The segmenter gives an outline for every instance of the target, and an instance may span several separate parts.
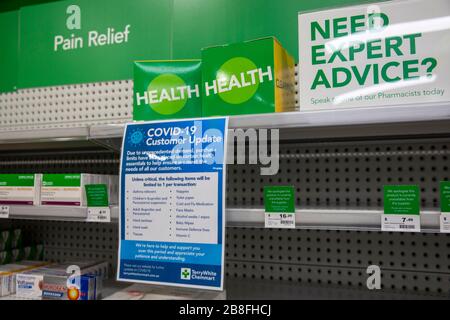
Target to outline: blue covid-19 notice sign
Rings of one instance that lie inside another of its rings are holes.
[[[125,131],[122,150],[120,181],[120,234],[118,280],[210,289],[223,290],[223,279],[225,208],[225,183],[226,147],[228,118],[208,118],[204,119],[181,120],[127,124]]]

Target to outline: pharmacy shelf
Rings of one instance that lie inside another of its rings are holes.
[[[240,279],[228,279],[225,284],[227,299],[236,300],[375,300],[423,300],[430,299],[449,300],[449,298],[405,292],[383,290],[353,289],[340,286],[326,285],[318,285],[281,281],[250,279]]]
[[[381,218],[384,211],[378,210],[348,210],[344,209],[338,210],[314,209],[296,210],[296,229],[332,230],[367,231],[381,231]],[[264,209],[227,209],[227,225],[239,227],[264,227]],[[430,211],[421,211],[421,232],[428,233],[435,233],[440,231],[440,212]]]
[[[450,126],[450,103],[438,103],[430,105],[423,104],[369,108],[295,112],[230,116],[229,129],[243,129],[254,128],[281,129],[280,138],[284,140],[289,139],[311,139],[349,137],[424,134],[448,134]],[[21,144],[25,145],[46,143],[69,147],[71,142],[85,142],[84,146],[89,146],[99,145],[105,147],[111,146],[117,150],[120,146],[120,141],[123,135],[125,124],[104,124],[98,125],[69,128],[38,129],[14,131],[15,130],[1,131],[0,138],[0,147],[4,150]]]
[[[380,210],[347,210],[305,209],[296,211],[296,224],[298,229],[336,230],[373,231],[380,231],[381,215],[384,213]],[[46,220],[63,221],[86,221],[87,213],[87,208],[83,207],[51,206],[10,206],[10,219]],[[264,209],[232,208],[226,210],[226,218],[227,226],[260,228],[264,228]],[[421,214],[421,222],[422,232],[439,232],[439,225],[440,213],[432,211],[423,211]],[[119,218],[119,206],[111,206],[111,223],[117,223]]]
[[[66,221],[86,221],[87,215],[87,207],[52,206],[25,206],[14,205],[9,207],[9,218],[12,219],[39,220]],[[110,206],[111,214],[111,221],[113,222],[118,221],[119,211],[118,206]]]
[[[265,128],[270,129],[286,129],[288,134],[281,138],[335,137],[337,128],[348,127],[357,127],[349,132],[339,132],[343,135],[362,136],[366,134],[382,135],[387,134],[415,134],[449,132],[450,114],[450,103],[442,103],[438,104],[428,105],[421,104],[413,105],[367,108],[313,111],[246,115],[230,117],[229,129]],[[91,126],[89,135],[90,139],[122,138],[125,124],[112,124],[108,125]],[[305,134],[305,129],[321,129],[312,135],[295,136],[296,129]],[[398,130],[386,130],[388,126],[399,125]],[[366,132],[360,130],[359,126],[364,126]]]
[[[59,128],[39,129],[11,131],[1,131],[0,136],[0,144],[23,143],[28,143],[35,142],[33,143],[46,142],[63,142],[72,140],[88,140],[89,134],[89,127],[85,127],[67,128]]]
[[[406,300],[425,300],[429,299],[438,300],[450,300],[448,298],[430,295],[417,294],[401,292],[392,292],[384,290],[369,290],[342,288],[337,286],[324,286],[299,283],[290,283],[286,281],[279,281],[248,279],[238,278],[240,279],[227,279],[225,283],[225,291],[222,297],[227,300],[331,300]],[[106,280],[103,285],[102,296],[104,300],[110,300],[112,295],[120,291],[126,290],[132,284],[110,280]],[[0,300],[31,300],[29,299],[16,297],[14,294],[9,296],[0,297]],[[148,286],[149,290],[154,291],[155,285],[139,285],[142,289]],[[166,290],[172,294],[177,289],[173,287],[167,287]],[[164,299],[161,294],[153,298],[156,299]],[[165,298],[171,300],[177,298],[174,296]],[[134,300],[141,300],[137,294]],[[183,292],[187,291],[187,288],[182,288]],[[205,293],[200,297],[204,299]],[[151,297],[146,298],[151,300]]]

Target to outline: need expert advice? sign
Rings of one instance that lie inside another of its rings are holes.
[[[120,182],[120,236],[118,270],[117,280],[125,281],[216,290],[223,290],[224,244],[225,222],[225,162],[228,118],[200,119],[134,123],[126,125],[122,151]]]
[[[299,13],[298,19],[299,41],[299,77],[300,111],[399,105],[405,104],[450,102],[450,58],[450,2],[446,0],[427,1],[423,0],[409,0],[407,1],[389,1],[316,12]]]

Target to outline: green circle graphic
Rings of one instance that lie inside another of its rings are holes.
[[[245,74],[245,82],[251,82],[251,76],[245,73],[248,71],[257,69],[257,68],[254,62],[244,57],[237,57],[229,60],[223,64],[217,72],[216,76],[218,83],[221,79],[226,85],[223,87],[227,88],[229,86],[231,78],[234,75],[242,86],[241,72]],[[230,104],[241,104],[252,98],[259,88],[259,78],[258,74],[255,74],[255,84],[241,87],[233,87],[233,89],[229,91],[219,93],[220,98],[224,101]]]
[[[181,78],[176,75],[172,74],[161,74],[153,79],[150,83],[147,90],[149,94],[149,104],[152,109],[156,112],[163,115],[171,115],[176,113],[180,111],[185,105],[188,99],[186,91],[182,100],[181,97],[181,93],[175,88],[186,86],[185,82]],[[172,87],[174,90],[175,97],[180,98],[179,100],[174,100],[170,101],[166,100],[159,102],[151,104],[150,101],[150,91],[154,91],[154,90],[158,93],[156,98],[159,100],[161,96],[162,91],[164,88],[170,97]]]

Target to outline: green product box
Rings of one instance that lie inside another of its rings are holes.
[[[16,229],[12,231],[11,244],[11,248],[13,249],[22,248],[23,244],[23,233],[21,229]]]
[[[273,36],[240,43],[211,47],[202,49],[202,104],[203,116],[215,116],[249,114],[295,111],[295,63],[293,58],[280,44]]]
[[[201,96],[201,60],[161,60],[157,61],[136,61],[134,64],[134,91],[133,120],[153,120],[183,118],[192,118],[201,117],[202,113]]]
[[[96,183],[101,179],[101,175],[89,174],[69,173],[71,174],[43,174],[42,180],[40,205],[78,206],[86,206],[86,197],[84,191],[84,185]]]
[[[11,260],[11,255],[10,251],[0,251],[0,265],[2,265],[10,263],[12,259]]]
[[[43,261],[44,259],[44,245],[42,244],[38,244],[33,246],[34,249],[35,247],[35,253],[34,260],[39,261]]]
[[[7,205],[39,205],[39,196],[41,176],[40,174],[0,174],[0,204]]]
[[[23,260],[24,256],[24,250],[22,249],[11,249],[13,250],[1,251],[0,254],[0,265],[2,265],[17,262]]]
[[[9,250],[11,249],[12,239],[12,232],[9,230],[0,231],[0,251],[4,251]]]
[[[33,245],[24,247],[23,250],[23,259],[26,260],[42,261],[43,259],[43,245],[41,244],[36,244],[38,245]]]
[[[11,262],[18,262],[23,260],[24,258],[24,252],[23,248],[16,248],[18,249],[13,249],[10,251],[11,255]]]

